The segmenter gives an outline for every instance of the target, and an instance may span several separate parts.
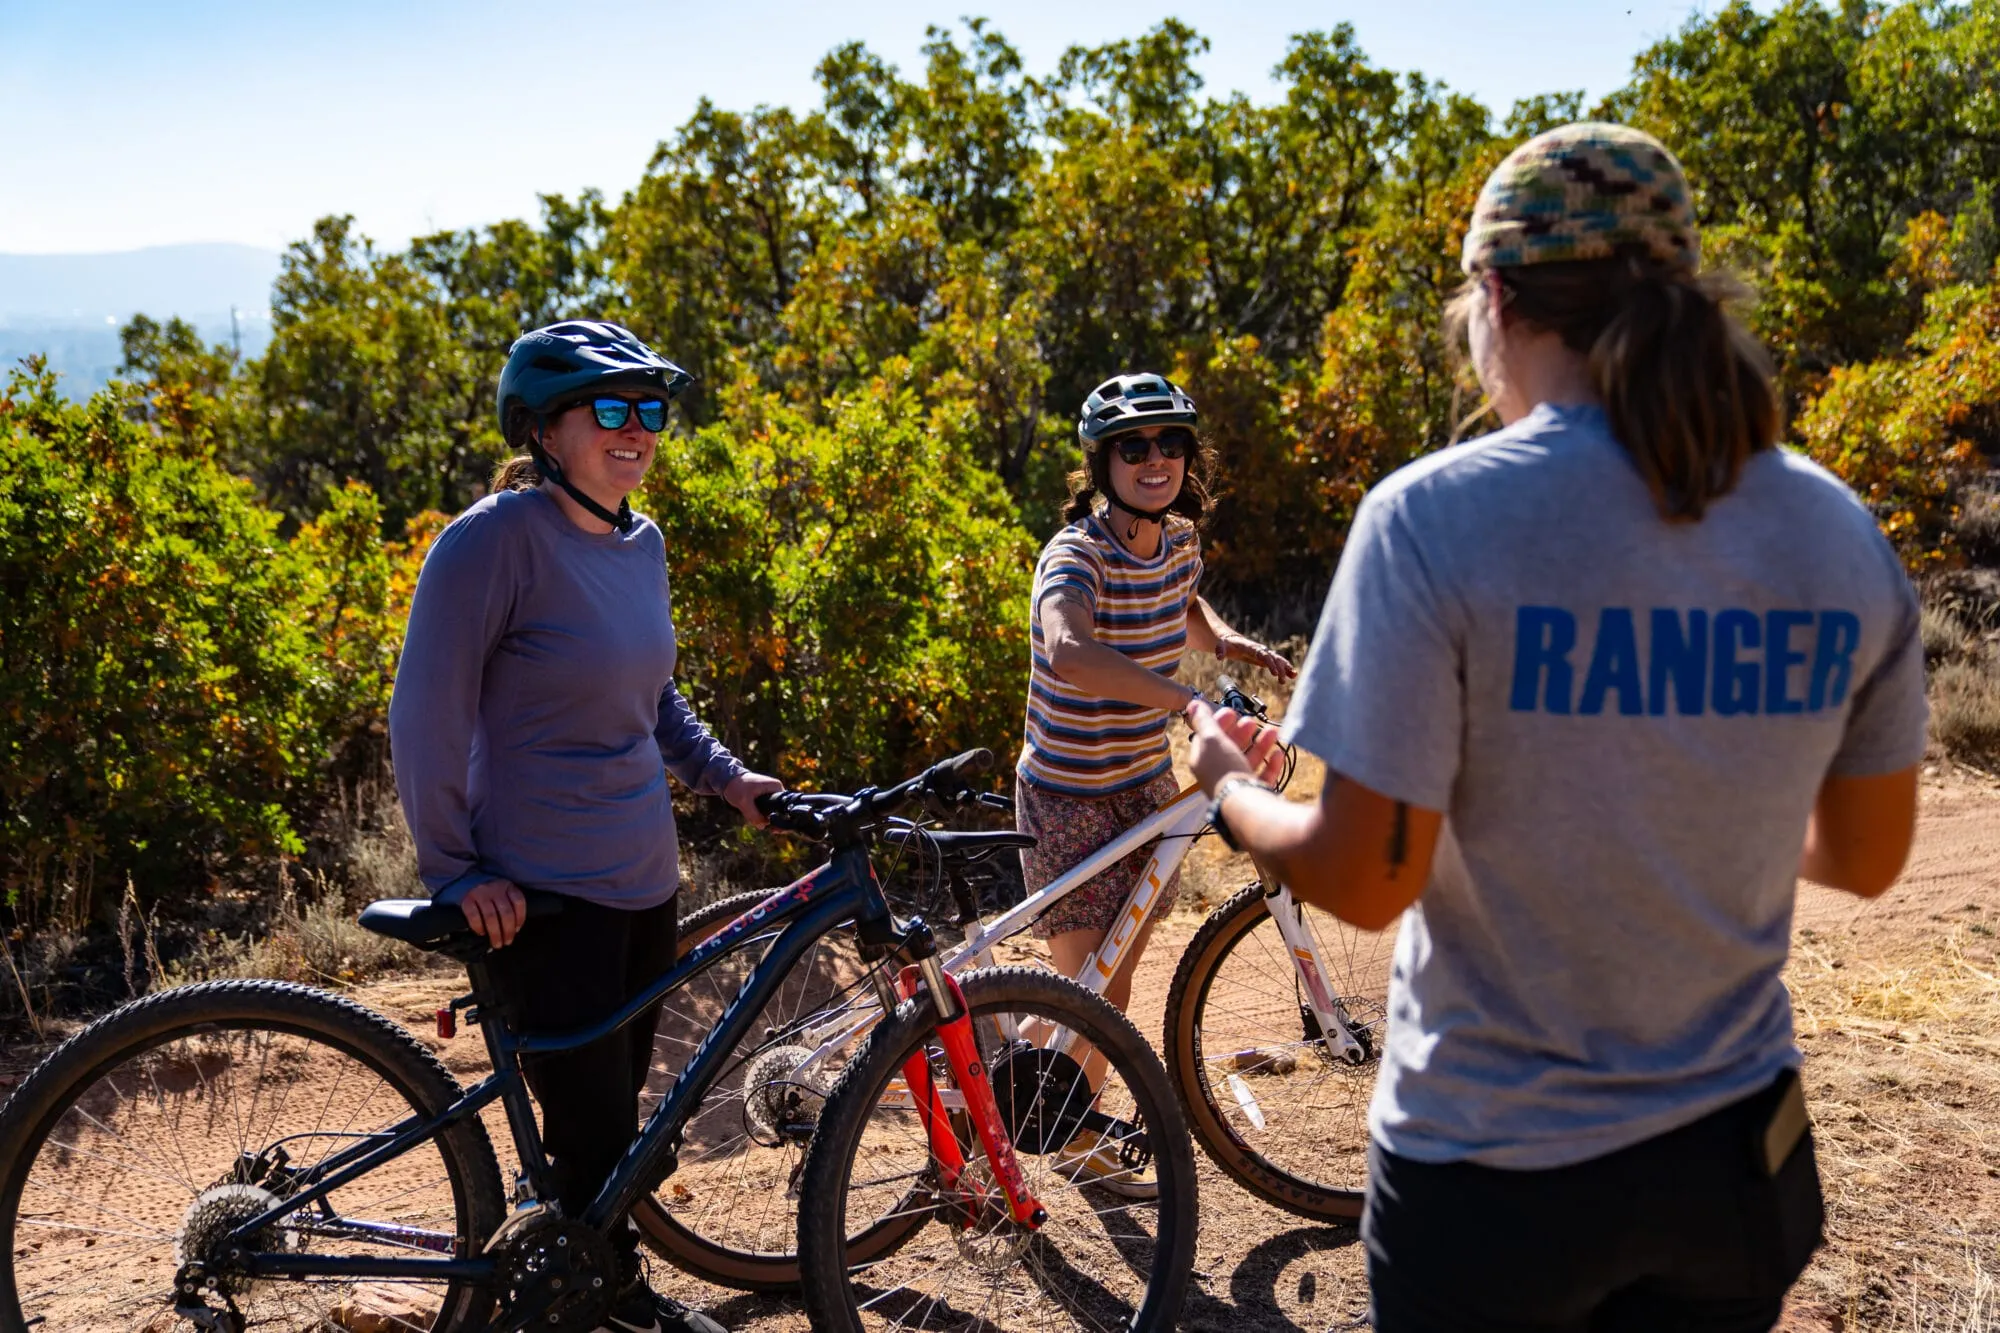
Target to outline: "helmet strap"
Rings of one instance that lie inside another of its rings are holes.
[[[617,512],[607,509],[570,482],[544,447],[542,438],[546,428],[546,418],[538,412],[536,419],[536,430],[530,441],[530,454],[538,470],[545,479],[554,483],[587,512],[620,532],[631,532],[635,520],[627,498],[622,498]]]
[[[1127,514],[1131,520],[1126,529],[1125,537],[1128,542],[1136,540],[1139,528],[1143,522],[1160,523],[1166,516],[1173,512],[1171,502],[1166,506],[1149,510],[1137,509],[1127,505],[1113,496],[1106,496],[1108,505]]]

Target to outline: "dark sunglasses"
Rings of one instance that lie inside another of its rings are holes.
[[[648,432],[657,433],[663,429],[668,416],[668,402],[658,399],[647,399],[635,401],[612,397],[599,397],[591,401],[590,406],[598,425],[604,430],[618,430],[625,427],[632,413],[636,409],[641,427]]]
[[[1135,466],[1145,462],[1153,448],[1157,447],[1164,460],[1181,460],[1196,449],[1197,441],[1193,432],[1184,428],[1177,427],[1164,430],[1150,440],[1138,434],[1126,434],[1108,442],[1124,463]]]

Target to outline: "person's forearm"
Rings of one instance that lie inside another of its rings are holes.
[[[1879,852],[1869,856],[1824,835],[1819,818],[1816,814],[1810,822],[1796,872],[1798,877],[1823,886],[1869,898],[1877,897],[1891,887],[1902,869],[1905,857],[1901,855],[1890,857]]]
[[[1337,887],[1329,873],[1331,860],[1311,854],[1318,817],[1317,806],[1288,801],[1276,793],[1252,787],[1241,787],[1228,797],[1225,814],[1229,829],[1241,849],[1274,874],[1300,899],[1337,913],[1334,901]]]
[[[1824,782],[1809,821],[1797,869],[1800,878],[1871,899],[1890,889],[1906,864],[1914,836],[1917,810],[1917,769],[1913,766],[1890,773],[1858,777],[1830,777]]]
[[[1390,799],[1352,783],[1341,782],[1310,804],[1292,803],[1267,790],[1239,785],[1228,794],[1222,814],[1237,843],[1283,882],[1299,900],[1313,904],[1364,930],[1385,930],[1417,897],[1427,879],[1443,815]]]
[[[1065,640],[1050,657],[1051,670],[1067,684],[1102,698],[1178,712],[1196,692],[1172,679],[1143,666],[1123,654],[1091,638]]]
[[[691,706],[671,680],[661,694],[658,722],[654,734],[667,770],[694,794],[709,796],[718,795],[747,768],[693,714]]]

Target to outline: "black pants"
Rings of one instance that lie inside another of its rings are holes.
[[[676,900],[634,912],[576,900],[568,901],[560,915],[527,923],[511,945],[487,954],[489,976],[517,1031],[538,1036],[572,1030],[608,1017],[668,970],[674,959],[677,925]],[[542,1107],[544,1147],[552,1163],[557,1198],[567,1215],[577,1216],[592,1200],[621,1159],[637,1131],[639,1098],[651,1063],[658,1007],[598,1042],[570,1051],[525,1058],[525,1077]],[[636,1246],[637,1238],[626,1228],[613,1228],[613,1240]]]
[[[1368,1196],[1362,1225],[1376,1333],[1608,1333],[1612,1330],[1768,1330],[1779,1320],[1784,1294],[1802,1271],[1821,1237],[1822,1202],[1810,1135],[1801,1141],[1774,1178],[1766,1174],[1756,1147],[1775,1104],[1775,1087],[1667,1134],[1587,1163],[1552,1170],[1507,1171],[1467,1163],[1423,1164],[1370,1147]]]

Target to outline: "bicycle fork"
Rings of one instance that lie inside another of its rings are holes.
[[[1306,997],[1306,1005],[1330,1054],[1349,1065],[1363,1065],[1371,1052],[1354,1036],[1354,1022],[1330,987],[1311,932],[1306,929],[1286,887],[1276,877],[1259,866],[1267,911],[1275,923],[1290,953]]]
[[[957,980],[946,973],[933,955],[903,968],[896,983],[899,997],[913,998],[920,978],[938,1011],[938,1037],[955,1085],[1006,1202],[1009,1218],[1018,1225],[1038,1230],[1048,1214],[1029,1191],[997,1103],[986,1064],[980,1059],[969,1009]],[[924,1124],[932,1155],[940,1170],[942,1187],[970,1204],[963,1225],[974,1225],[982,1211],[970,1191],[960,1187],[968,1166],[942,1094],[931,1072],[927,1044],[915,1050],[903,1065],[903,1077]]]

